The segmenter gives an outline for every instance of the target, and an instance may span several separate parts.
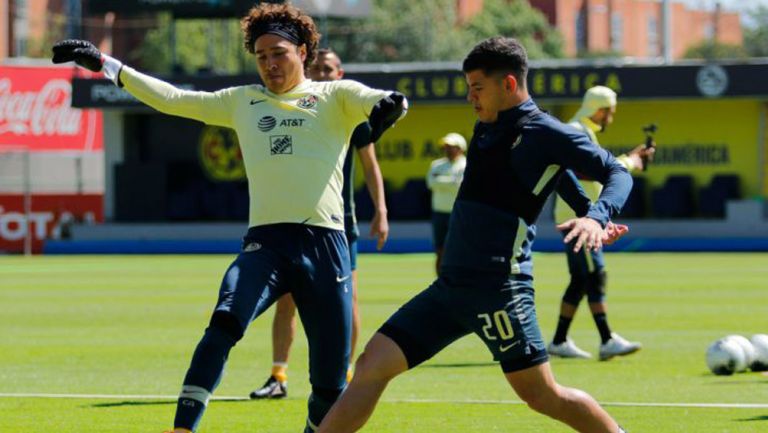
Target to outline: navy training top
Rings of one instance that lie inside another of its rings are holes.
[[[562,123],[553,117],[540,111],[531,98],[519,105],[500,113],[495,123],[476,123],[467,156],[467,166],[451,216],[441,267],[440,274],[466,275],[479,273],[532,275],[531,247],[535,236],[535,222],[547,198],[556,189],[570,198],[566,199],[578,212],[596,220],[603,226],[619,212],[631,190],[632,178],[624,167],[606,150],[591,142],[586,135]],[[604,188],[597,202],[590,204],[572,173],[566,173],[567,168],[586,174],[603,184]],[[581,195],[575,198],[566,191],[576,192]],[[522,127],[518,124],[524,117],[528,120]],[[564,185],[558,185],[561,179]]]

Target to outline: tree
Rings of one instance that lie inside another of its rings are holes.
[[[236,73],[245,70],[252,71],[256,68],[251,56],[247,54],[242,45],[242,38],[238,19],[207,20],[199,19],[173,20],[169,13],[161,13],[158,18],[158,26],[148,31],[144,43],[133,52],[128,60],[152,72],[167,73],[175,72],[196,73],[202,71],[226,73]],[[175,25],[176,66],[173,64],[171,32]]]
[[[460,60],[467,47],[467,35],[458,30],[455,4],[455,0],[412,1],[414,0],[375,0],[371,15],[356,28],[352,28],[352,45],[355,49],[341,54],[345,61],[370,62]]]
[[[712,40],[708,40],[696,45],[689,47],[684,55],[684,58],[691,59],[703,59],[707,60],[726,59],[743,59],[749,56],[743,47],[738,45],[725,44]]]
[[[315,18],[322,34],[321,45],[332,47],[345,62],[461,61],[472,46],[481,40],[492,36],[503,35],[516,37],[525,45],[531,58],[562,57],[562,39],[559,33],[549,25],[545,17],[525,0],[484,0],[484,10],[464,24],[458,21],[455,0],[374,0],[371,16],[361,19]],[[176,34],[176,68],[192,74],[202,68],[230,73],[256,70],[252,57],[244,51],[237,19],[219,21],[212,25],[210,20],[179,20],[175,22]],[[171,47],[171,30],[174,25],[169,14],[161,14],[157,28],[149,31],[144,42],[130,59],[146,69],[156,72],[167,73],[174,71]]]
[[[410,61],[461,61],[473,45],[485,38],[500,35],[516,37],[525,45],[531,58],[562,57],[562,37],[549,24],[543,14],[531,7],[527,0],[484,0],[482,11],[465,23],[458,23],[455,0],[414,1],[410,0],[374,0],[374,7],[370,17],[360,22],[358,26],[348,26],[350,32],[344,38],[340,35],[331,35],[331,46],[337,49],[346,61],[367,62]],[[349,49],[339,50],[338,45]]]
[[[753,57],[768,57],[768,6],[762,5],[748,12],[751,21],[744,33],[744,47],[749,55]]]
[[[563,43],[562,36],[555,29],[551,27],[546,18],[541,12],[531,7],[527,0],[484,0],[482,12],[471,19],[467,27],[467,31],[475,42],[492,36],[501,35],[515,37],[525,46],[530,58],[534,59],[563,57],[562,47]]]

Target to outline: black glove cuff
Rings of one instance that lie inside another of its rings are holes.
[[[405,111],[404,102],[406,98],[401,92],[394,92],[377,102],[373,108],[369,117],[369,123],[371,127],[371,141],[376,142],[386,130],[392,126],[402,115]]]

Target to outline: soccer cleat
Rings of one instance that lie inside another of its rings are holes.
[[[599,352],[599,358],[601,361],[605,361],[617,356],[623,356],[631,354],[641,349],[642,344],[638,342],[632,342],[628,341],[616,333],[611,333],[611,338],[605,343],[600,345]]]
[[[551,342],[547,348],[549,354],[565,358],[580,358],[587,359],[593,357],[590,353],[580,349],[569,337],[565,342],[557,344]]]
[[[285,398],[287,395],[287,382],[280,382],[273,376],[270,377],[261,388],[252,391],[248,396],[252,399],[274,399]]]

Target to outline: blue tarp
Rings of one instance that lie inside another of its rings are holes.
[[[43,254],[227,254],[236,254],[240,247],[240,239],[231,240],[111,240],[89,241],[46,241],[43,250]],[[768,238],[631,238],[623,239],[611,246],[606,247],[606,251],[623,252],[731,252],[768,251]],[[416,253],[433,251],[431,240],[424,238],[390,239],[382,252],[387,253]],[[534,251],[545,252],[553,252],[564,251],[561,238],[552,239],[537,239],[533,246]],[[359,239],[358,250],[362,253],[375,252],[376,241],[370,239]]]

